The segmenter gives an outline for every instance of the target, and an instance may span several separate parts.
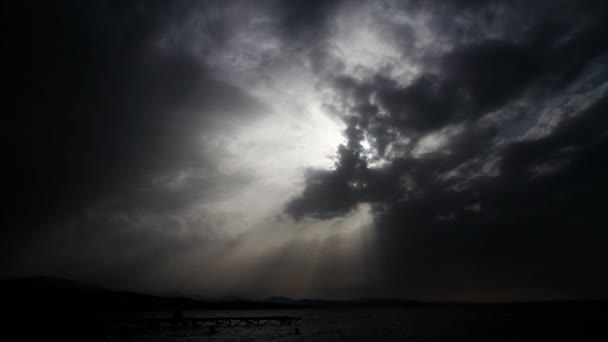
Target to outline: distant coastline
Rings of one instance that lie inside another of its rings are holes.
[[[394,308],[405,307],[436,306],[514,306],[530,308],[537,306],[545,307],[549,305],[579,305],[605,307],[608,301],[604,300],[566,301],[550,301],[507,303],[430,302],[425,302],[402,299],[378,298],[362,298],[350,300],[294,299],[287,297],[270,297],[263,300],[250,300],[236,297],[232,298],[221,297],[216,299],[201,300],[182,296],[160,296],[127,291],[110,290],[102,287],[62,278],[46,277],[29,277],[27,278],[6,278],[0,279],[0,292],[4,303],[11,303],[23,309],[57,308],[68,310],[100,311],[111,310],[269,310],[318,309]]]

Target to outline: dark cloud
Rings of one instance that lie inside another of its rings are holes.
[[[85,4],[78,1],[62,1],[57,3],[41,5],[10,3],[5,10],[8,62],[8,75],[4,79],[6,100],[4,104],[9,118],[2,127],[2,143],[5,147],[2,192],[3,241],[10,247],[13,238],[27,235],[41,226],[64,219],[99,201],[115,201],[122,198],[140,198],[137,207],[145,206],[144,202],[158,202],[152,209],[181,207],[213,190],[209,184],[218,184],[217,180],[194,178],[186,175],[180,190],[164,190],[163,179],[185,170],[207,170],[206,175],[219,174],[213,161],[220,152],[201,146],[200,134],[237,117],[246,118],[260,111],[261,105],[240,89],[217,80],[196,57],[183,51],[158,47],[162,32],[183,9],[160,2],[126,2],[96,1]]]
[[[601,203],[607,184],[599,176],[607,171],[602,153],[606,146],[608,127],[605,119],[607,108],[606,90],[598,90],[599,96],[587,92],[607,81],[586,81],[582,73],[608,50],[597,40],[608,27],[605,23],[606,8],[598,2],[581,2],[568,13],[554,6],[475,1],[444,3],[408,2],[408,10],[431,15],[438,35],[447,35],[452,48],[436,58],[437,63],[406,86],[382,73],[364,80],[348,75],[331,76],[329,84],[344,102],[342,114],[348,127],[344,133],[348,142],[339,148],[335,170],[309,173],[304,192],[287,206],[287,211],[295,218],[310,216],[323,218],[348,213],[362,203],[372,204],[379,238],[377,252],[383,260],[379,273],[385,280],[381,285],[393,291],[467,291],[473,288],[479,291],[526,291],[531,297],[552,289],[563,296],[603,296],[608,279],[599,270],[606,266],[602,245],[606,238]],[[528,123],[526,130],[531,128],[542,112],[566,112],[566,117],[553,114],[556,124],[548,134],[539,138],[510,137],[498,133],[513,124],[513,119],[497,119],[499,113],[510,112],[514,103],[527,109],[514,120]],[[550,99],[564,101],[576,95],[570,89],[584,87],[587,99],[574,106],[553,108]],[[360,144],[367,139],[373,150],[363,153]],[[518,32],[521,27],[499,26],[503,23],[521,23],[526,33]],[[544,10],[544,16],[531,21],[529,15]],[[463,21],[448,21],[447,15],[461,17]]]
[[[257,99],[274,93],[314,101],[322,97],[329,112],[344,124],[344,143],[338,147],[333,168],[307,170],[302,193],[284,206],[299,227],[325,223],[333,228],[353,218],[365,203],[373,216],[373,236],[361,257],[366,259],[363,281],[345,292],[411,296],[457,298],[460,293],[509,298],[607,296],[605,214],[607,126],[608,46],[602,41],[608,32],[608,6],[605,1],[451,1],[425,0],[370,2],[347,1],[185,1],[178,4],[161,1],[62,1],[47,4],[9,3],[3,9],[6,44],[2,137],[2,263],[6,269],[56,273],[145,290],[148,283],[197,285],[190,275],[205,257],[229,254],[229,261],[208,272],[229,283],[243,273],[251,282],[238,281],[239,286],[263,287],[278,265],[289,287],[303,279],[294,274],[292,264],[307,263],[325,287],[342,264],[344,277],[358,275],[350,254],[339,252],[340,235],[330,235],[318,247],[324,256],[307,258],[314,234],[295,242],[278,233],[284,244],[256,254],[247,269],[232,266],[261,249],[262,239],[252,233],[223,237],[225,227],[252,224],[237,208],[226,208],[224,200],[260,176],[264,184],[285,181],[225,162],[225,144],[237,141],[244,125],[271,111]],[[255,194],[237,202],[252,212],[264,209],[268,194]],[[290,147],[283,125],[301,125],[293,117],[274,128]],[[246,144],[255,145],[263,132],[232,145],[232,154]],[[272,154],[272,142],[261,141],[258,153]]]
[[[320,0],[305,1],[298,0],[294,1],[278,1],[276,5],[277,9],[276,14],[280,20],[280,27],[282,31],[282,35],[287,39],[298,44],[314,44],[320,40],[324,40],[325,34],[329,27],[329,22],[335,9],[341,1],[337,0],[324,1]]]
[[[461,266],[463,273],[470,273],[477,277],[484,277],[490,282],[525,286],[530,279],[519,279],[519,271],[509,268],[513,266],[524,272],[538,272],[536,281],[527,284],[530,290],[541,291],[555,285],[566,293],[571,290],[576,294],[581,283],[596,284],[594,290],[601,290],[607,279],[597,272],[603,265],[601,241],[606,238],[603,228],[605,217],[600,211],[601,194],[606,191],[605,184],[598,175],[604,172],[604,160],[599,154],[606,146],[605,133],[584,135],[575,150],[569,150],[571,136],[581,134],[577,130],[587,122],[602,123],[607,108],[605,99],[579,116],[563,122],[555,134],[536,141],[516,143],[509,146],[501,153],[503,157],[498,177],[478,177],[463,191],[454,191],[449,182],[441,184],[434,179],[415,178],[418,190],[404,192],[409,198],[384,203],[385,209],[379,215],[380,232],[387,235],[385,242],[386,251],[394,261],[431,263],[440,267]],[[560,267],[569,241],[573,241],[574,249],[584,248],[595,257],[568,255],[572,258]],[[551,280],[543,278],[559,277],[559,272],[569,273],[572,278],[570,282],[552,284]],[[393,272],[397,278],[407,283],[409,276]],[[479,263],[486,263],[496,274],[485,268],[476,269]],[[394,241],[409,242],[415,246],[399,245]],[[432,256],[427,253],[437,249],[443,252]],[[431,167],[424,172],[437,173],[437,168]],[[445,255],[452,255],[451,260],[445,259]]]
[[[481,115],[502,105],[506,102],[525,90],[525,86],[536,77],[540,70],[540,55],[538,51],[500,41],[485,41],[478,44],[458,49],[444,57],[441,73],[447,80],[445,87],[452,87],[458,89],[470,104],[472,110],[476,115]]]

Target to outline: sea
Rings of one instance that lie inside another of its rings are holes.
[[[219,326],[212,331],[206,326],[199,328],[160,329],[123,326],[106,326],[103,332],[108,341],[181,341],[322,341],[404,341],[419,342],[454,341],[608,341],[608,317],[605,303],[567,304],[480,305],[446,305],[391,308],[347,309],[323,309],[220,311],[183,311],[183,317],[296,316],[302,319],[295,325],[238,326],[234,327]],[[148,312],[108,313],[107,317],[118,318],[170,317],[171,312],[149,311]]]

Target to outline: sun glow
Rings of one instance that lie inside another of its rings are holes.
[[[300,61],[298,55],[273,59],[278,46],[261,47],[256,44],[242,44],[250,35],[250,30],[239,31],[236,45],[226,44],[218,51],[199,56],[206,65],[211,65],[222,80],[246,93],[261,104],[262,112],[245,120],[230,122],[230,133],[218,132],[217,136],[206,137],[203,146],[210,146],[209,141],[217,141],[217,168],[225,175],[242,175],[245,180],[239,184],[238,191],[228,192],[211,201],[198,203],[188,214],[195,217],[204,213],[213,213],[218,223],[211,229],[218,240],[211,249],[197,251],[193,259],[209,261],[206,273],[213,281],[211,288],[221,288],[225,291],[238,291],[245,281],[253,292],[297,296],[319,296],[313,292],[317,284],[329,284],[335,288],[364,282],[366,278],[365,254],[373,237],[372,216],[368,205],[360,205],[346,216],[325,220],[305,219],[304,227],[284,213],[285,205],[301,194],[305,186],[306,169],[330,170],[335,167],[338,146],[346,143],[344,121],[337,114],[325,109],[328,101],[318,83],[322,76],[309,65]],[[373,149],[372,144],[365,139],[362,146],[369,154]],[[271,268],[273,273],[259,276]],[[252,58],[239,58],[246,55]]]
[[[249,91],[269,109],[258,118],[236,129],[233,136],[223,141],[224,152],[218,164],[224,174],[245,174],[251,180],[237,192],[224,197],[222,201],[203,204],[200,210],[230,212],[236,208],[246,220],[240,220],[226,229],[236,234],[254,229],[259,222],[280,213],[287,202],[301,193],[303,187],[304,176],[307,169],[331,169],[334,165],[338,146],[346,141],[343,135],[344,123],[340,120],[331,116],[323,110],[321,97],[311,85],[311,80],[303,80],[303,77],[290,78],[288,73],[276,81],[280,83],[272,87],[267,84],[254,84]],[[259,200],[260,196],[264,197],[263,201]]]

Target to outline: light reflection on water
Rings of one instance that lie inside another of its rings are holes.
[[[480,307],[466,307],[452,306],[442,307],[422,306],[418,307],[388,309],[282,310],[227,310],[205,311],[184,311],[184,317],[289,316],[297,316],[303,319],[295,326],[282,326],[278,325],[256,326],[218,327],[215,334],[210,334],[207,326],[200,329],[185,328],[181,329],[121,329],[108,330],[109,335],[116,341],[152,342],[157,341],[359,341],[409,341],[413,342],[454,341],[474,342],[479,341],[530,341],[562,339],[569,336],[582,341],[587,334],[601,332],[608,321],[605,316],[586,307],[575,308],[566,306],[558,310],[554,307],[546,307],[538,308],[502,306]],[[172,312],[138,312],[136,317],[170,317]],[[134,315],[112,314],[112,318],[127,317],[134,317]]]
[[[295,316],[303,318],[294,326],[282,326],[275,324],[260,327],[256,326],[218,327],[216,334],[210,335],[206,326],[201,329],[167,329],[163,330],[141,329],[110,331],[110,335],[114,336],[119,341],[123,340],[134,341],[202,341],[206,340],[223,341],[298,341],[372,340],[381,337],[383,341],[389,340],[399,340],[408,335],[407,328],[412,326],[415,322],[416,315],[415,310],[391,309],[328,310],[327,310],[238,310],[188,311],[183,312],[184,317],[204,317],[271,316]],[[150,311],[133,314],[110,314],[114,318],[142,317],[149,318],[163,318],[171,316],[171,312],[164,311]]]

